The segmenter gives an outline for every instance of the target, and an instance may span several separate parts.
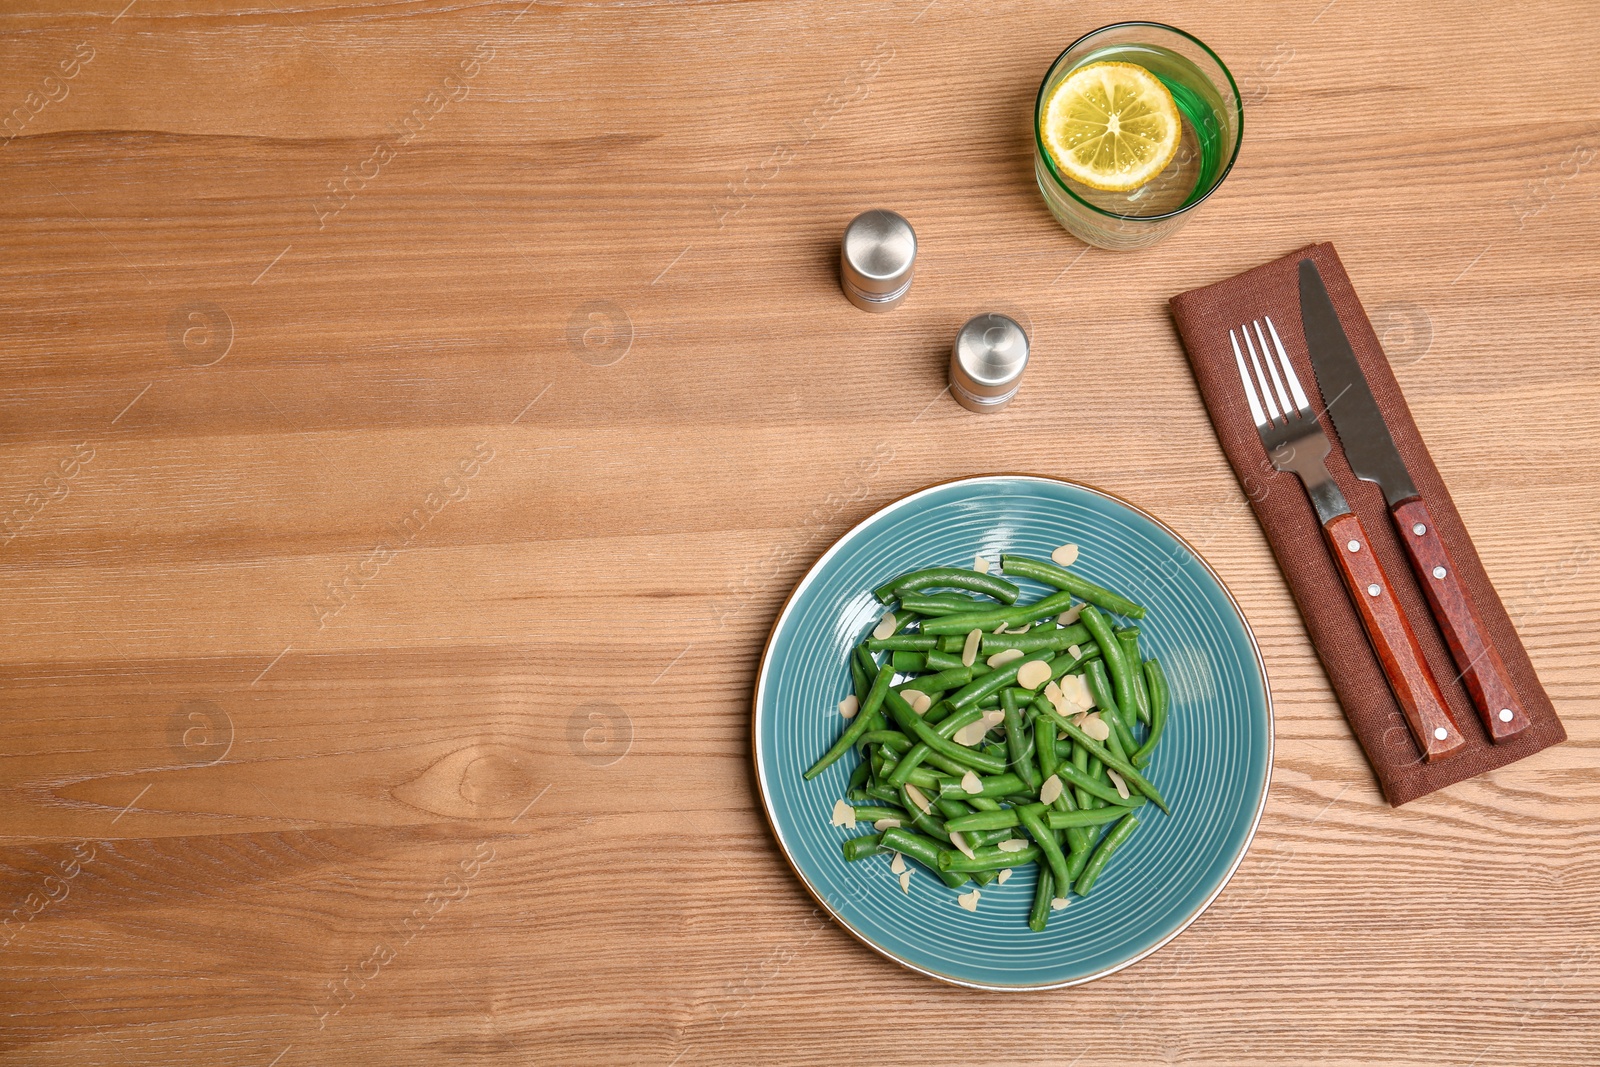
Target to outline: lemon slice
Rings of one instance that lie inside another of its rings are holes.
[[[1043,143],[1062,174],[1092,188],[1111,191],[1127,191],[1139,188],[1159,174],[1175,156],[1183,133],[1180,116],[1170,92],[1158,78],[1142,67],[1132,63],[1108,61],[1091,64],[1073,71],[1054,89],[1045,106],[1041,127]]]

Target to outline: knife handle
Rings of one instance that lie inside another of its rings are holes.
[[[1330,519],[1323,527],[1333,554],[1396,699],[1424,759],[1430,762],[1456,753],[1464,747],[1464,740],[1424,659],[1413,632],[1395,598],[1393,588],[1373,552],[1361,522],[1352,512]]]
[[[1478,613],[1459,580],[1458,574],[1425,503],[1418,497],[1397,506],[1391,511],[1407,554],[1458,666],[1463,680],[1490,737],[1496,744],[1516,736],[1532,723],[1514,694],[1504,663],[1486,633]]]

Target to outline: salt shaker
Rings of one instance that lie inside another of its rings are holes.
[[[1029,358],[1029,339],[1022,327],[1012,319],[997,312],[977,315],[966,322],[958,333],[952,348],[949,375],[952,396],[963,406],[976,412],[992,412],[1002,409],[1016,395]]]
[[[916,237],[910,223],[902,216],[892,211],[877,209],[860,214],[846,227],[841,243],[840,266],[841,286],[848,299],[859,308],[871,312],[887,312],[900,305],[912,284],[916,253]]]

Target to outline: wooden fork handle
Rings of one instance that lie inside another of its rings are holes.
[[[1323,529],[1370,641],[1424,759],[1431,762],[1451,755],[1464,748],[1464,740],[1424,659],[1410,625],[1401,611],[1392,587],[1373,551],[1361,522],[1352,512],[1328,520]]]
[[[1425,503],[1419,497],[1396,506],[1392,513],[1406,551],[1452,653],[1484,726],[1495,744],[1516,736],[1530,725],[1530,719],[1515,696],[1504,663],[1486,633],[1476,608],[1459,580],[1457,572]]]

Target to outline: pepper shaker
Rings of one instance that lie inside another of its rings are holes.
[[[958,333],[952,347],[949,374],[952,395],[962,406],[976,412],[993,412],[1002,409],[1016,395],[1029,358],[1029,339],[1022,327],[1010,317],[996,312],[976,316],[966,322]]]
[[[847,298],[857,307],[870,312],[884,312],[892,310],[902,302],[912,283],[917,249],[915,234],[908,220],[893,211],[874,209],[858,215],[846,228],[841,242],[840,265],[841,286]]]

